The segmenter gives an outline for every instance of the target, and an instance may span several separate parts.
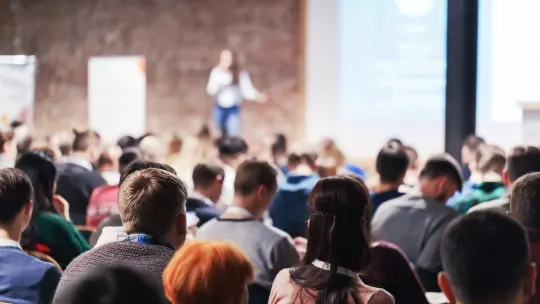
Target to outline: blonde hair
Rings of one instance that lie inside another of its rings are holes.
[[[254,269],[248,258],[234,245],[228,242],[220,241],[203,242],[195,240],[184,245],[176,252],[163,273],[163,283],[166,296],[172,304],[211,303],[240,303],[245,293],[245,287],[253,281]]]

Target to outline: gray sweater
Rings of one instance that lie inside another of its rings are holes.
[[[217,218],[210,221],[201,227],[197,234],[197,238],[206,239],[219,239],[228,240],[236,244],[248,257],[255,267],[255,283],[264,288],[270,290],[273,281],[280,270],[294,266],[299,262],[299,256],[288,234],[276,228],[268,226],[259,221],[248,219],[221,219]]]
[[[92,269],[114,265],[119,265],[135,269],[152,276],[160,282],[162,282],[162,274],[169,261],[173,256],[174,250],[163,246],[125,242],[122,241],[106,244],[85,253],[73,260],[64,272],[56,292],[57,296],[72,281],[83,275]]]

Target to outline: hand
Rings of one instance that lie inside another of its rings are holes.
[[[260,103],[264,103],[268,102],[269,98],[268,95],[264,94],[263,95],[262,93],[258,95],[256,101]]]
[[[54,194],[53,197],[52,204],[55,210],[67,220],[70,221],[69,212],[69,204],[64,198],[59,195]]]

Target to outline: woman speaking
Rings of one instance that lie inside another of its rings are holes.
[[[226,49],[221,52],[220,57],[219,64],[212,69],[207,86],[207,92],[214,100],[213,119],[220,129],[223,136],[241,136],[241,129],[240,106],[244,99],[263,103],[267,101],[268,97],[264,94],[260,93],[253,85],[249,74],[240,67],[236,54],[230,50]]]

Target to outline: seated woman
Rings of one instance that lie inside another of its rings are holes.
[[[202,242],[198,241],[190,241],[181,247],[173,257],[169,263],[163,274],[163,284],[167,298],[173,304],[202,303],[247,304],[248,300],[247,287],[253,280],[253,266],[242,252],[232,244],[221,241]]]
[[[60,197],[54,195],[55,183],[57,175],[56,166],[50,155],[44,152],[36,151],[23,154],[14,166],[27,174],[32,184],[34,192],[33,202],[34,202],[32,218],[29,226],[23,234],[22,245],[25,250],[36,251],[44,253],[51,256],[64,269],[76,257],[89,249],[88,243],[76,229],[74,225],[66,218],[67,210],[63,210],[64,215],[59,214],[57,210],[65,208],[65,201]]]
[[[271,292],[269,303],[277,304],[282,303],[324,303],[345,304],[349,303],[376,304],[391,304],[395,301],[390,294],[382,289],[374,288],[363,283],[359,274],[368,268],[370,260],[370,246],[368,242],[369,238],[365,228],[367,216],[369,212],[369,192],[364,184],[345,176],[323,178],[316,184],[308,200],[310,215],[306,253],[300,266],[295,268],[282,270],[275,279]]]

